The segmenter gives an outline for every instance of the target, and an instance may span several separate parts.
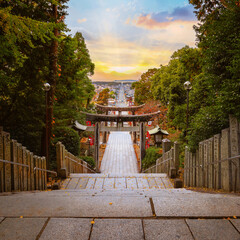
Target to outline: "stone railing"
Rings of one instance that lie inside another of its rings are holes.
[[[95,173],[95,172],[88,163],[77,157],[72,154],[66,150],[64,145],[60,142],[59,141],[56,145],[56,152],[57,164],[57,168],[58,176],[62,177],[63,178],[67,178],[70,174],[71,173]]]
[[[230,125],[229,128],[222,130],[221,134],[214,135],[212,138],[206,140],[199,143],[199,147],[196,153],[190,153],[186,147],[185,153],[184,170],[184,182],[185,186],[190,187],[202,187],[216,189],[222,189],[228,191],[240,191],[240,168],[239,170],[240,162],[240,127],[239,123],[236,118],[231,115],[229,121]]]
[[[45,190],[47,187],[47,178],[46,161],[45,157],[41,157],[33,155],[33,153],[28,150],[15,140],[10,139],[10,134],[4,131],[0,127],[0,192],[22,191],[41,190]]]
[[[156,160],[156,165],[153,166],[144,171],[146,173],[165,173],[171,178],[176,178],[178,170],[179,170],[179,145],[176,141],[173,146],[174,147],[171,147],[172,143],[167,141],[163,142],[163,156]]]

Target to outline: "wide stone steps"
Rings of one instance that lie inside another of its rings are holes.
[[[172,189],[173,186],[170,180],[166,174],[107,174],[71,174],[69,178],[68,178],[62,183],[61,188],[63,190],[82,190],[86,189],[88,190],[92,189],[97,190],[138,190],[161,189]]]

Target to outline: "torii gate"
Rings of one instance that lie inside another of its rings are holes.
[[[96,108],[101,111],[105,113],[107,116],[110,111],[118,111],[119,115],[121,115],[121,112],[131,112],[133,116],[134,114],[135,116],[135,112],[143,107],[146,104],[144,104],[137,106],[122,107],[110,106],[105,106],[97,104],[95,104]],[[105,130],[103,138],[103,143],[106,143],[107,137],[107,133]],[[133,131],[133,142],[136,143],[136,133],[137,132]],[[133,122],[133,126],[136,126],[136,124],[137,123]],[[105,122],[105,126],[107,126],[107,122]]]
[[[95,124],[95,126],[93,127],[89,127],[85,130],[90,131],[94,131],[95,138],[95,142],[94,144],[95,148],[94,152],[94,156],[96,164],[96,169],[98,173],[99,171],[99,145],[100,131],[102,132],[115,131],[123,131],[140,132],[140,164],[145,155],[145,137],[146,127],[144,123],[147,122],[160,113],[160,111],[152,113],[141,115],[114,115],[98,114],[94,114],[82,112],[86,115],[86,120],[91,122]],[[116,122],[118,126],[114,127],[101,126],[100,122]],[[134,125],[136,126],[130,127],[124,127],[123,124],[125,122],[139,122],[139,126]],[[141,165],[140,168],[141,170]]]

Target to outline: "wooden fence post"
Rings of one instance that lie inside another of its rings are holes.
[[[231,175],[230,173],[231,165],[229,160],[227,160],[230,156],[230,146],[229,142],[230,134],[229,128],[227,129],[222,130],[221,141],[221,160],[225,160],[227,161],[225,161],[221,162],[221,181],[222,189],[227,191],[231,191]]]
[[[6,192],[10,192],[11,190],[11,186],[12,182],[11,177],[11,164],[7,163],[5,163],[3,164],[4,184],[4,191]],[[6,133],[5,133],[3,137],[3,159],[9,161],[11,161],[11,157],[10,140],[10,134]]]
[[[199,187],[200,174],[200,170],[199,155],[199,150],[200,149],[196,150],[195,159],[195,166],[196,166],[195,168],[196,170],[195,169],[196,173],[195,186],[198,187]]]
[[[22,170],[23,174],[23,191],[27,191],[27,167],[23,166]],[[27,164],[27,160],[26,147],[22,147],[22,153],[23,155],[22,159],[22,163],[26,165]]]
[[[211,139],[208,139],[208,167],[209,165],[208,172],[208,188],[212,188],[213,190],[214,186],[214,166],[213,161],[214,163],[213,152],[213,138],[209,138]]]
[[[237,120],[234,116],[230,115],[229,119],[230,127],[230,156],[233,157],[238,156],[240,152],[240,148],[239,146],[240,142],[239,131],[239,124]],[[231,167],[232,175],[231,173],[232,179],[232,185],[231,189],[235,191],[240,191],[240,158],[236,158],[231,160]]]
[[[18,191],[19,189],[19,173],[18,168],[20,167],[16,165],[12,165],[12,188],[14,191]],[[17,142],[16,140],[12,140],[11,143],[11,161],[17,163]]]
[[[189,164],[190,172],[189,170],[190,178],[190,184],[189,184],[191,188],[193,185],[193,153],[191,152],[189,152]]]
[[[31,190],[35,190],[35,183],[34,168],[34,156],[32,152],[30,154],[30,178],[31,186]]]
[[[28,191],[31,190],[31,154],[29,150],[27,150],[27,164],[29,167],[27,169],[27,189]]]
[[[184,164],[184,185],[187,186],[188,186],[188,167],[189,169],[188,162],[188,149],[186,145],[185,149],[185,153]]]
[[[215,181],[214,188],[217,189],[221,189],[221,166],[220,157],[221,151],[220,153],[221,147],[220,143],[221,145],[220,139],[221,141],[221,136],[220,134],[216,134],[215,136],[214,134],[214,183]]]
[[[204,173],[203,171],[204,179],[204,187],[208,187],[208,166],[209,168],[208,163],[208,158],[207,151],[208,153],[207,148],[208,150],[207,144],[207,140],[206,140],[204,141],[203,142],[203,150],[204,166]]]

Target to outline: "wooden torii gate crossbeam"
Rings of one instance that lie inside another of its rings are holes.
[[[86,115],[86,120],[91,122],[95,124],[94,129],[95,140],[95,147],[94,156],[96,164],[96,169],[98,173],[99,171],[99,142],[100,134],[101,122],[116,122],[117,124],[117,128],[115,128],[115,131],[132,131],[136,132],[137,131],[136,126],[131,128],[132,127],[128,127],[124,128],[123,125],[124,122],[139,122],[139,126],[140,138],[140,164],[145,155],[145,136],[146,128],[144,123],[149,121],[150,120],[155,116],[159,115],[160,111],[157,112],[140,115],[114,115],[96,114],[81,112]],[[105,126],[104,130],[106,131],[108,127]],[[108,131],[110,131],[109,128]]]
[[[97,109],[103,112],[104,112],[107,116],[109,112],[118,111],[118,114],[121,115],[121,112],[131,112],[133,116],[134,114],[135,116],[135,112],[145,106],[145,104],[144,104],[137,106],[118,107],[116,106],[105,106],[97,104],[95,105]],[[103,142],[106,143],[107,136],[107,132],[104,132],[103,138]],[[133,142],[136,143],[136,132],[133,132]],[[136,124],[137,123],[133,122],[133,126],[136,126]],[[107,122],[105,122],[105,126],[107,126]]]

